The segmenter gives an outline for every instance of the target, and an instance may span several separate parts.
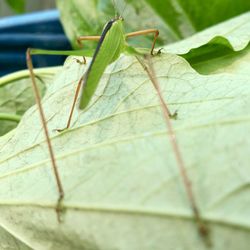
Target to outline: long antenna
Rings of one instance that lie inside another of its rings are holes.
[[[115,17],[118,17],[119,13],[118,12],[118,8],[116,3],[115,0],[112,0],[113,5],[114,7],[115,13]],[[124,6],[121,12],[120,11],[120,16],[123,16],[123,14],[125,11],[128,5],[125,1]]]
[[[117,8],[117,4],[116,6],[115,0],[112,0],[113,5],[114,9],[115,14],[114,12],[116,18],[118,15]]]
[[[142,59],[137,56],[136,57],[141,65],[148,75],[157,93],[162,109],[163,113],[169,133],[170,137],[169,137],[175,156],[183,182],[193,212],[197,225],[199,233],[205,241],[206,245],[211,245],[209,237],[209,230],[201,217],[199,209],[192,189],[191,182],[188,176],[184,162],[177,140],[172,124],[170,118],[170,113],[166,103],[162,95],[157,79],[154,69],[152,61],[150,56],[145,56],[148,62],[148,66],[144,63]]]
[[[121,15],[122,17],[124,13],[128,5],[129,4],[125,2],[124,5],[123,9],[121,13]]]

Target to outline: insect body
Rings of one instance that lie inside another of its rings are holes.
[[[80,109],[84,109],[88,104],[95,91],[99,81],[107,65],[108,65],[117,59],[124,50],[125,48],[125,39],[122,21],[124,20],[120,18],[113,19],[108,22],[104,28],[90,65],[85,75],[83,82],[83,88],[80,105]]]
[[[82,93],[79,107],[82,109],[86,108],[90,101],[107,66],[118,58],[123,51],[131,49],[126,43],[126,38],[153,33],[154,33],[154,38],[151,50],[151,54],[153,54],[155,43],[160,31],[156,29],[151,29],[134,32],[126,34],[124,33],[123,24],[123,17],[116,17],[108,22],[105,26],[101,35],[102,36],[82,36],[77,39],[78,43],[85,40],[99,41],[96,49],[89,67],[83,76],[79,79],[73,102],[70,112],[66,128],[62,129],[58,129],[59,132],[69,128],[70,126],[71,120],[75,106],[81,88],[82,86]],[[61,210],[61,205],[64,195],[64,191],[63,187],[56,163],[50,139],[43,109],[41,104],[41,100],[37,86],[33,69],[33,65],[31,56],[32,54],[69,55],[80,55],[84,56],[84,51],[53,51],[32,49],[28,49],[26,53],[27,66],[29,70],[36,100],[48,147],[54,174],[56,181],[59,195],[56,210],[57,212]]]

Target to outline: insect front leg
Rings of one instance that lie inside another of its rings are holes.
[[[145,30],[133,32],[126,34],[126,38],[128,38],[138,36],[150,34],[152,34],[153,32],[154,36],[154,37],[151,49],[151,55],[155,55],[153,53],[155,46],[156,41],[159,35],[159,30],[155,29],[148,29],[146,30]]]
[[[58,132],[61,132],[69,128],[71,124],[71,122],[75,107],[77,99],[78,98],[81,87],[84,82],[84,75],[83,75],[78,82],[75,93],[73,100],[73,102],[70,111],[69,116],[66,127],[62,129],[57,129]],[[77,38],[77,43],[82,49],[83,45],[82,41],[99,41],[100,37],[101,36],[81,36]],[[86,64],[86,59],[83,55],[83,60],[84,60],[83,64]]]

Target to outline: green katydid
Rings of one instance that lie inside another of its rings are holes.
[[[92,60],[88,69],[84,75],[79,80],[67,124],[66,129],[70,127],[71,120],[75,106],[81,88],[82,86],[82,94],[79,107],[80,109],[84,109],[88,104],[96,89],[100,79],[108,65],[114,61],[126,50],[133,53],[136,53],[134,48],[128,46],[126,42],[126,38],[153,33],[154,33],[154,38],[150,54],[153,55],[156,40],[159,34],[158,29],[149,29],[125,34],[123,28],[123,18],[119,16],[111,20],[105,25],[101,36],[82,36],[77,38],[78,44],[85,40],[99,41]],[[44,113],[42,107],[33,69],[31,55],[38,54],[45,54],[56,55],[60,54],[69,55],[79,55],[83,56],[85,62],[84,52],[83,50],[73,51],[53,51],[34,49],[27,49],[26,56],[27,64],[30,74],[35,96],[44,130],[49,152],[58,189],[59,195],[57,209],[59,212],[64,195],[63,187],[58,170],[55,159],[47,127]],[[65,129],[58,129],[59,132]]]
[[[107,66],[116,60],[123,52],[127,51],[133,54],[139,54],[139,51],[127,45],[126,39],[131,37],[153,33],[154,34],[154,38],[150,54],[153,55],[156,40],[159,34],[158,29],[149,29],[125,34],[123,28],[123,21],[122,17],[116,17],[108,22],[105,26],[101,35],[102,36],[82,36],[77,39],[79,44],[85,40],[92,40],[99,41],[91,62],[89,67],[85,73],[78,82],[72,106],[70,112],[67,124],[66,129],[70,127],[71,119],[79,93],[82,87],[79,109],[85,109],[89,103]],[[80,55],[84,56],[84,51],[48,51],[44,50],[28,49],[27,52],[27,63],[30,73],[38,107],[44,129],[50,155],[59,193],[58,203],[56,209],[59,213],[61,209],[61,203],[63,199],[64,195],[63,187],[57,167],[52,147],[50,140],[45,117],[42,107],[39,94],[36,86],[31,57],[32,54],[53,54]],[[170,125],[172,137],[171,142],[173,147],[183,180],[195,218],[198,224],[199,232],[202,234],[206,234],[206,228],[200,217],[199,213],[189,180],[184,167],[184,163],[177,144],[172,128]],[[140,59],[138,59],[146,71],[156,90],[159,96],[164,115],[168,124],[169,124],[171,115],[163,99],[157,86],[153,72],[148,70],[148,68],[144,65]]]

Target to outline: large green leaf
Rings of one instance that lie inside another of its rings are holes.
[[[67,34],[75,47],[76,45],[76,38],[81,35],[99,35],[105,23],[109,20],[114,17],[116,10],[125,18],[125,28],[126,32],[152,28],[158,28],[160,31],[160,37],[157,44],[165,44],[180,40],[208,27],[250,10],[250,1],[240,0],[212,0],[208,1],[198,0],[156,0],[138,0],[134,1],[128,0],[118,0],[114,1],[116,4],[115,9],[111,0],[97,0],[93,1],[85,0],[57,0],[57,5],[60,11],[62,23]],[[152,42],[151,36],[142,38],[134,38],[129,41],[138,46],[150,46]],[[92,42],[85,42],[85,46],[94,46]]]
[[[169,139],[158,98],[150,81],[136,58],[123,56],[107,68],[89,108],[83,112],[75,111],[71,129],[60,134],[54,130],[65,126],[77,82],[88,66],[76,64],[74,59],[68,59],[63,69],[57,76],[53,84],[49,86],[43,102],[51,138],[66,195],[63,204],[65,209],[64,220],[61,224],[57,223],[55,208],[58,195],[46,144],[37,109],[33,107],[27,111],[17,128],[0,139],[0,226],[16,238],[15,248],[22,246],[23,242],[32,249],[113,249],[126,250],[207,249],[198,233]],[[165,99],[171,111],[178,110],[178,119],[172,121],[179,144],[199,207],[203,218],[209,225],[213,250],[248,250],[250,243],[250,200],[249,181],[250,163],[248,133],[250,129],[249,117],[250,97],[249,60],[242,60],[242,54],[248,59],[250,52],[242,36],[237,36],[241,52],[230,55],[233,64],[218,63],[216,74],[202,75],[196,72],[185,59],[173,54],[164,53],[153,58],[154,67]],[[226,35],[222,35],[235,52],[238,48]],[[212,63],[202,61],[204,71],[210,71]],[[230,25],[226,24],[220,28],[226,33],[230,34]],[[217,35],[216,27],[208,32],[213,40]],[[1,247],[6,245],[5,240],[0,239]],[[186,51],[196,48],[191,44]],[[250,30],[244,30],[247,37]],[[222,62],[222,57],[216,59]]]
[[[250,35],[250,11],[244,14],[211,28],[205,30],[192,36],[191,37],[179,42],[165,46],[164,51],[181,55],[189,61],[193,68],[204,74],[224,72],[232,73],[236,72],[245,74],[249,65],[249,53],[250,45],[249,47]],[[239,60],[241,60],[241,65],[237,64]]]

